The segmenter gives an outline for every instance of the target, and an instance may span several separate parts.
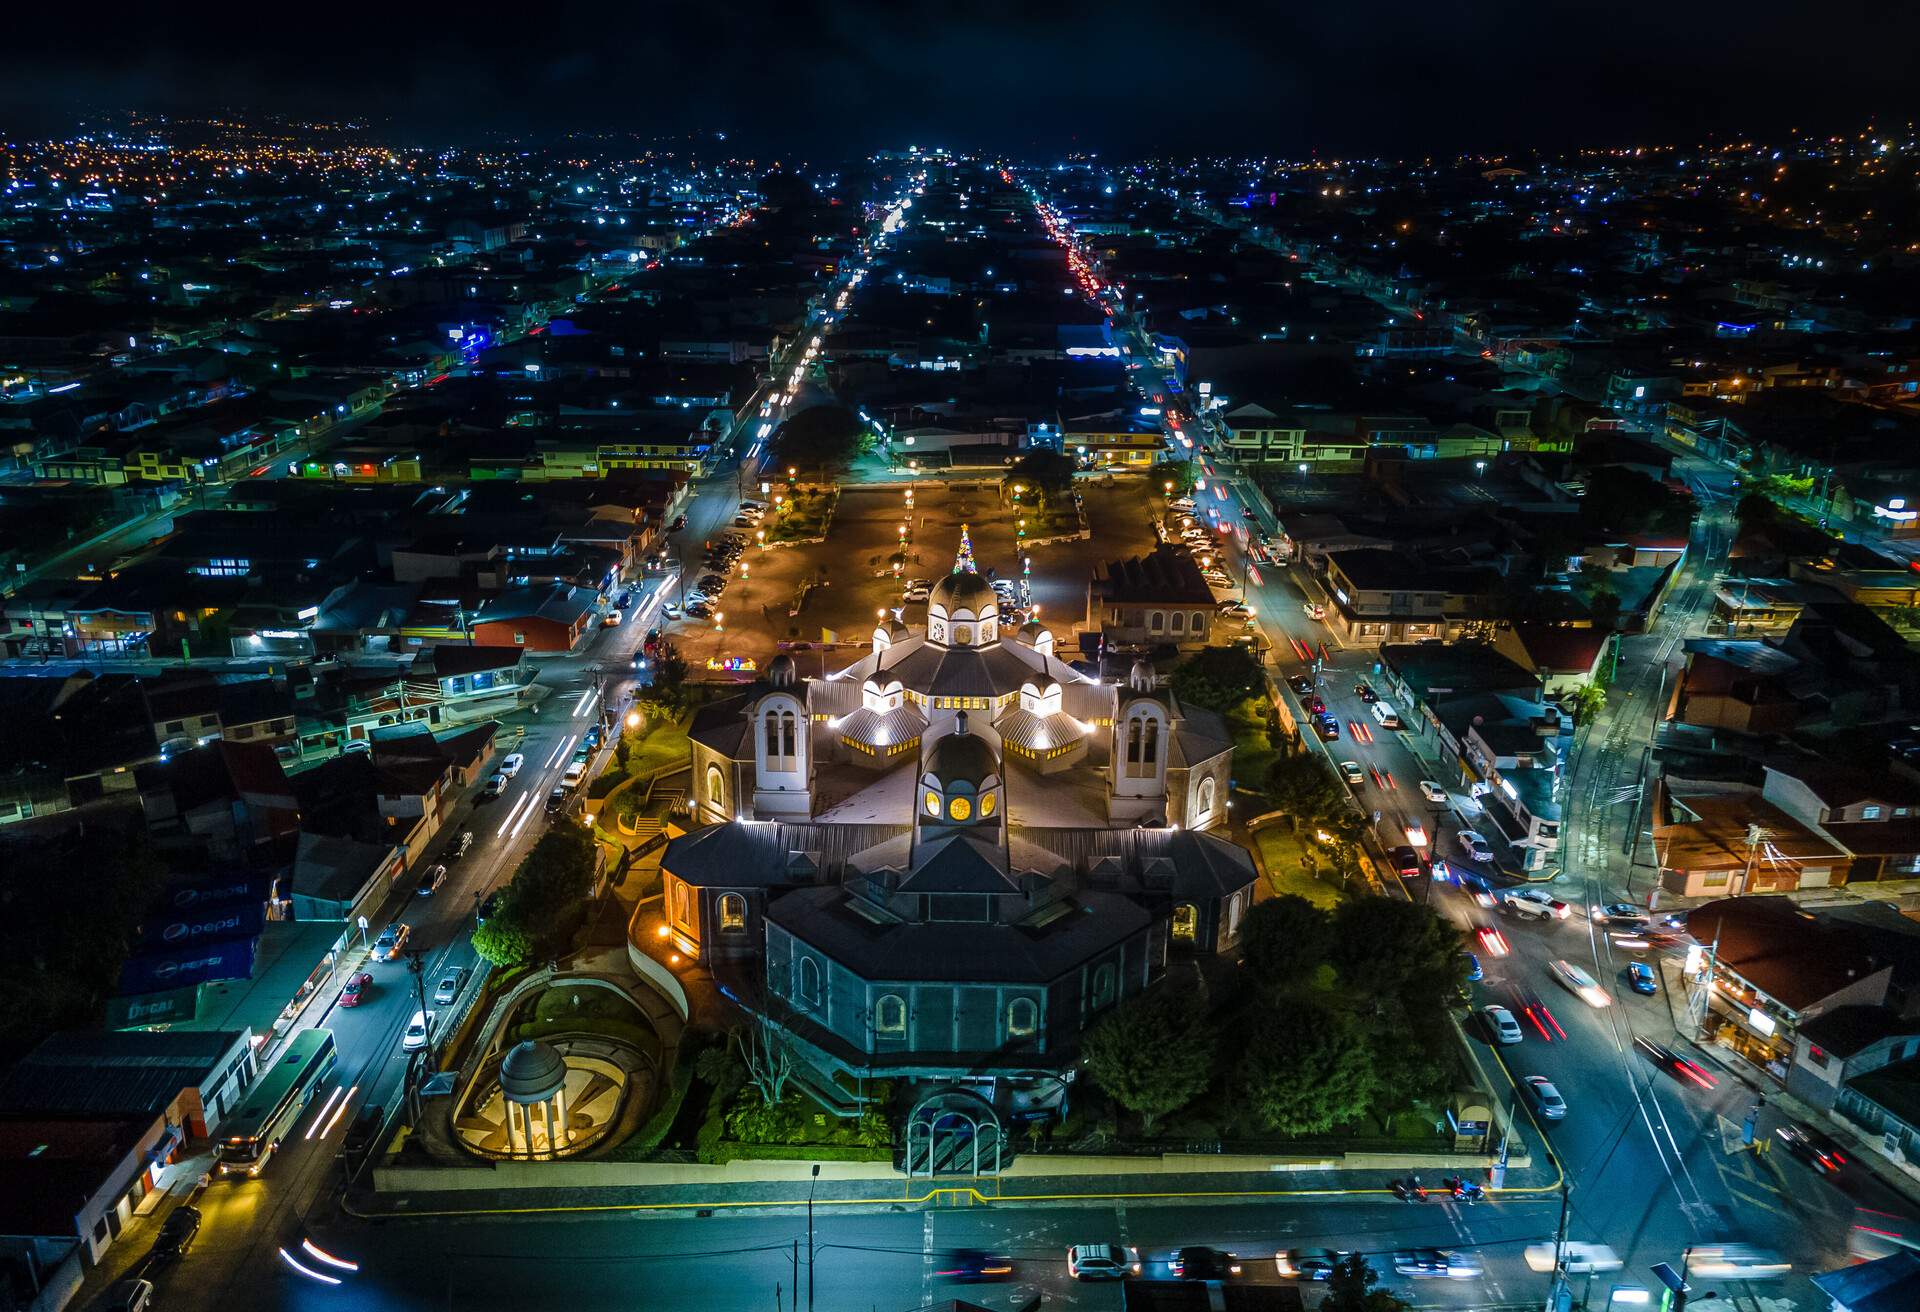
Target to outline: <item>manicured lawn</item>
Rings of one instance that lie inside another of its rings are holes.
[[[1251,839],[1266,870],[1269,889],[1275,894],[1292,894],[1300,896],[1323,908],[1331,908],[1341,900],[1341,894],[1337,886],[1326,878],[1316,877],[1301,865],[1302,855],[1317,855],[1283,824],[1273,824],[1259,830]],[[1318,855],[1318,863],[1323,870],[1328,863],[1323,855]]]
[[[1269,735],[1266,702],[1254,697],[1234,708],[1226,717],[1234,742],[1233,775],[1240,788],[1258,790],[1264,788],[1269,768],[1279,752]]]
[[[641,731],[627,734],[628,756],[627,774],[642,778],[669,767],[686,765],[692,757],[687,730],[690,720],[672,721],[660,715],[649,713]]]

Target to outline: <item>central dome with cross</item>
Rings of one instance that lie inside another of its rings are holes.
[[[927,638],[931,642],[946,647],[969,647],[990,645],[998,641],[999,599],[994,587],[975,570],[968,528],[963,524],[954,570],[935,584],[929,593]]]

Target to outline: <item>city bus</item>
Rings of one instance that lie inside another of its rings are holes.
[[[304,1030],[289,1040],[268,1071],[258,1076],[239,1108],[222,1122],[215,1154],[221,1176],[241,1174],[257,1178],[283,1139],[290,1133],[317,1091],[333,1072],[338,1057],[333,1033],[326,1028]]]

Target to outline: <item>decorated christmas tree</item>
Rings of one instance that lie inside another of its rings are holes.
[[[977,571],[967,525],[963,524],[953,573]]]

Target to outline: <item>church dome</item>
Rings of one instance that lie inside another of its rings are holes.
[[[999,764],[995,750],[985,739],[967,731],[965,711],[956,716],[954,731],[936,741],[928,751],[924,772],[944,785],[956,783],[979,784],[999,774]]]
[[[508,1052],[499,1070],[498,1081],[503,1096],[510,1102],[532,1104],[543,1102],[553,1097],[564,1085],[566,1070],[564,1060],[556,1049],[543,1041],[529,1040],[520,1043]]]
[[[929,610],[937,609],[951,616],[960,612],[969,612],[978,617],[997,612],[998,595],[986,580],[973,571],[958,571],[939,580],[932,588],[929,599]]]
[[[786,653],[780,653],[774,657],[767,667],[766,679],[769,685],[776,688],[792,688],[797,680],[797,668],[793,657]]]

